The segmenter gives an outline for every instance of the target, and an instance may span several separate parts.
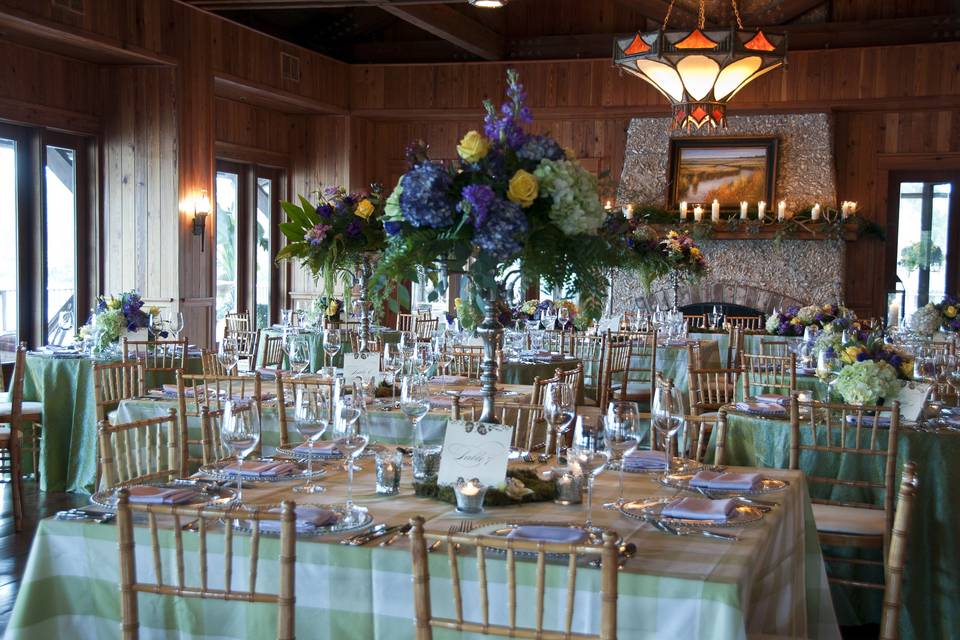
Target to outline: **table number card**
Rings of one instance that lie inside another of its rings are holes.
[[[380,354],[377,352],[370,352],[361,354],[345,353],[343,371],[345,380],[349,382],[353,380],[354,376],[359,375],[363,377],[364,381],[368,381],[370,377],[380,372]]]
[[[598,320],[597,329],[598,335],[609,331],[613,331],[615,332],[620,330],[621,320],[621,316],[617,316],[613,317],[603,317]]]
[[[931,384],[913,381],[905,381],[901,383],[901,389],[894,400],[900,401],[900,413],[902,418],[911,421],[918,421],[922,415],[926,401],[931,389]]]
[[[505,480],[512,435],[512,429],[509,425],[453,420],[449,420],[447,424],[438,476],[438,484],[445,485],[453,484],[461,477],[465,479],[477,478],[484,485],[493,486],[502,484]]]

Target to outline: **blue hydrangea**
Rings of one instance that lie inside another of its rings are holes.
[[[452,225],[455,205],[450,196],[452,185],[452,178],[442,165],[432,162],[424,162],[412,168],[401,180],[402,192],[400,196],[400,209],[405,219],[414,227],[423,227],[438,228]]]
[[[534,135],[529,137],[517,152],[517,156],[521,159],[539,163],[542,159],[557,160],[564,159],[565,155],[563,150],[555,140],[547,136]]]
[[[517,237],[528,230],[528,221],[521,207],[514,203],[505,200],[497,199],[488,209],[488,216],[484,225],[476,230],[474,234],[474,243],[487,253],[499,260],[507,260],[521,251],[522,245]]]
[[[457,209],[472,216],[473,223],[476,228],[483,226],[487,219],[489,213],[489,209],[496,199],[495,193],[488,185],[478,184],[472,184],[465,187],[462,191],[462,199]]]

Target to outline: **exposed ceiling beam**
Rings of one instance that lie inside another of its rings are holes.
[[[615,0],[617,4],[627,9],[640,11],[647,17],[661,25],[666,17],[670,3],[662,0]],[[671,13],[671,24],[684,25],[695,25],[697,20],[697,14],[684,7],[674,3]],[[709,20],[706,25],[710,25]]]
[[[393,5],[465,4],[467,0],[185,0],[195,7],[214,11],[237,10],[271,10],[294,9],[323,9]]]
[[[433,35],[449,42],[485,60],[497,60],[502,58],[506,49],[506,43],[501,35],[452,8],[441,5],[410,5],[380,4],[379,8]],[[371,0],[371,4],[375,4],[375,0]]]
[[[788,23],[815,8],[825,3],[825,0],[783,0],[777,9],[776,14],[778,18],[778,24],[783,24]]]

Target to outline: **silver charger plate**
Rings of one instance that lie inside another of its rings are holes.
[[[345,522],[345,505],[319,504],[310,504],[306,506],[332,510],[338,514],[338,518],[333,524],[318,526],[303,522],[296,523],[296,532],[298,536],[318,537],[347,532],[358,531],[370,526],[373,522],[374,518],[368,511],[362,511],[362,516],[355,521],[351,522]],[[229,524],[234,530],[246,533],[253,533],[254,521],[244,519],[241,514],[237,514],[229,519]],[[264,529],[261,522],[260,534],[267,536],[280,536],[279,522],[276,529],[270,528]],[[258,509],[278,507],[280,505],[258,505]]]
[[[706,489],[711,493],[731,497],[741,495],[759,495],[781,491],[787,487],[789,483],[783,480],[768,478],[764,478],[752,489]],[[678,489],[696,491],[696,488],[690,486],[689,482],[696,473],[671,473],[662,472],[655,477],[655,481],[664,486]]]
[[[228,488],[208,487],[203,490],[198,485],[196,497],[189,501],[181,503],[174,506],[209,506],[213,507],[229,505],[234,500],[236,493],[234,489]],[[112,512],[116,510],[117,493],[115,489],[95,492],[91,497],[91,503],[97,506]],[[150,486],[177,488],[189,488],[193,485],[188,482],[173,482],[171,483],[144,483]]]
[[[694,460],[686,459],[674,458],[675,465],[680,466],[683,472],[693,474],[705,468],[703,464]],[[648,475],[663,474],[666,470],[663,468],[636,468],[632,469],[624,467],[623,472],[629,474],[644,474]],[[607,467],[612,470],[618,470],[619,462]]]
[[[260,475],[242,475],[243,482],[294,482],[323,477],[326,473],[322,467],[315,468],[311,474],[306,464],[293,460],[286,461],[298,466],[298,471],[291,474],[282,476]],[[231,461],[222,461],[199,467],[199,473],[206,477],[221,481],[234,483],[242,476],[224,470],[235,462]]]
[[[332,455],[328,453],[311,453],[300,450],[295,450],[295,447],[286,446],[276,447],[276,453],[281,456],[298,460],[313,458],[314,461],[319,461],[342,462],[344,458],[343,454],[337,453]],[[368,444],[358,458],[365,458],[374,457],[378,454],[386,450],[386,446],[378,443]]]
[[[602,544],[602,533],[590,531],[581,524],[564,522],[508,520],[497,522],[484,522],[479,526],[465,533],[466,535],[487,536],[505,538],[515,529],[522,526],[546,526],[567,528],[582,531],[587,537],[580,544]],[[517,550],[513,553],[518,557],[536,557],[538,553]],[[568,558],[567,554],[546,554],[546,558],[555,560]],[[505,550],[497,549],[489,549],[490,552],[500,555],[505,555]],[[622,541],[617,541],[618,546]]]
[[[671,497],[635,500],[627,502],[619,507],[619,511],[627,517],[638,520],[657,520],[671,526],[679,526],[693,528],[735,528],[763,520],[763,511],[755,507],[741,504],[735,506],[729,517],[725,520],[715,519],[691,519],[667,517],[662,516],[662,511],[665,506],[677,498]]]

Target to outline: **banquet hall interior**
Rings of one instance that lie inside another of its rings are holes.
[[[948,0],[0,0],[0,254],[0,401],[0,628],[4,638],[377,639],[483,638],[787,638],[960,640],[960,196],[960,4]]]

